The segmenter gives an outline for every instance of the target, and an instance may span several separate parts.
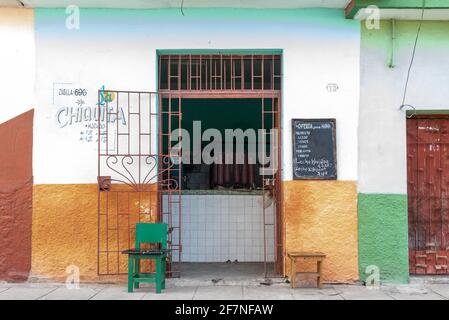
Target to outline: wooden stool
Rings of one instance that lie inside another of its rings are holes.
[[[322,266],[323,262],[326,257],[325,253],[317,252],[290,252],[287,254],[290,259],[291,267],[291,287],[296,289],[296,277],[299,273],[299,275],[313,275],[317,277],[317,284],[318,288],[322,289]],[[317,272],[296,272],[297,268],[297,263],[299,260],[304,262],[309,261],[317,261]]]

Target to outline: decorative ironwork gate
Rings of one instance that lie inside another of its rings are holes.
[[[409,265],[411,274],[448,274],[449,244],[449,118],[442,116],[416,116],[411,119],[407,119],[408,208],[409,222]]]
[[[181,185],[179,181],[181,168],[179,164],[180,150],[173,149],[169,134],[181,124],[181,109],[180,100],[172,101],[171,97],[162,101],[157,93],[105,90],[100,90],[98,98],[98,105],[100,109],[98,120],[98,183],[99,187],[98,200],[98,275],[112,275],[125,274],[127,270],[127,256],[120,254],[123,250],[134,247],[135,237],[135,223],[140,222],[167,222],[169,226],[168,244],[170,251],[167,271],[169,276],[177,276],[180,272],[173,267],[173,261],[180,261],[181,244]],[[168,112],[168,124],[161,121],[164,112]]]

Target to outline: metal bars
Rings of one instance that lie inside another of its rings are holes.
[[[266,98],[262,98],[261,102],[262,120],[262,145],[265,146],[264,155],[265,157],[268,151],[270,159],[274,160],[274,163],[269,163],[269,168],[262,168],[263,172],[263,189],[264,193],[263,200],[263,223],[264,245],[264,271],[265,277],[282,274],[283,264],[283,244],[281,224],[282,219],[281,210],[282,206],[280,160],[280,99],[273,96]],[[274,239],[274,269],[270,272],[267,262],[268,258],[267,245],[268,233],[272,232]],[[268,217],[273,216],[272,220],[266,218],[268,212]],[[269,213],[272,209],[272,214]]]
[[[281,89],[281,60],[279,55],[220,55],[163,55],[159,57],[159,88],[160,92],[173,91],[221,91],[225,92],[240,91],[272,91]]]
[[[173,216],[172,211],[176,210],[177,219],[181,219],[181,187],[179,180],[181,167],[176,164],[177,156],[173,153],[169,135],[165,133],[164,123],[159,120],[161,116],[157,106],[163,102],[158,93],[150,92],[141,92],[101,90],[98,95],[98,106],[100,114],[98,118],[98,182],[99,186],[98,201],[98,275],[112,275],[125,274],[127,270],[126,256],[122,255],[122,251],[134,247],[135,235],[135,223],[140,222],[162,222],[164,215]],[[181,226],[180,220],[169,219],[168,223],[170,231],[168,245],[170,249],[168,271],[168,276],[176,276],[177,272],[171,266],[174,257],[180,257],[180,238],[175,235],[181,232],[175,230]],[[181,110],[179,105],[176,113],[169,114],[169,124],[175,116],[180,127]],[[166,143],[166,151],[159,148],[158,143]],[[167,104],[172,104],[170,97]]]

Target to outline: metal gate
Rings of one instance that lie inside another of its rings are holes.
[[[173,261],[180,261],[181,225],[181,185],[179,181],[181,168],[179,164],[180,150],[173,149],[169,134],[181,124],[181,111],[180,100],[173,101],[170,96],[163,101],[157,93],[107,90],[100,90],[98,97],[98,184],[99,188],[98,199],[98,275],[115,275],[127,273],[127,256],[120,253],[124,250],[134,247],[135,237],[135,223],[140,222],[167,222],[169,227],[168,243],[169,255],[167,270],[169,276],[179,276],[179,271],[174,268]],[[161,121],[164,113],[168,114],[168,121]],[[148,264],[142,268],[152,268],[151,263]]]
[[[411,274],[448,274],[449,242],[449,118],[444,116],[416,116],[407,120],[407,141],[408,193],[409,244],[409,265]]]
[[[264,178],[263,183],[263,213],[264,251],[264,271],[265,277],[277,275],[282,275],[283,269],[283,260],[284,256],[283,247],[282,212],[282,195],[281,180],[282,176],[280,163],[281,163],[280,141],[281,137],[280,96],[272,96],[267,99],[262,96],[262,130],[268,129],[264,138],[262,144],[272,148],[270,155],[275,154],[275,164],[270,168],[264,168],[263,174]],[[269,256],[267,249],[269,248],[267,241],[269,233],[273,234],[274,240],[274,250],[273,254],[274,262],[274,268],[270,271],[267,264]],[[273,212],[266,212],[271,209]]]

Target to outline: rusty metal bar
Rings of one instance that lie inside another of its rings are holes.
[[[263,236],[263,241],[264,241],[263,245],[264,267],[264,273],[265,279],[267,276],[267,256],[266,229],[266,212],[265,189],[265,174],[263,174],[262,177],[262,191],[263,189],[262,198],[262,208]],[[263,95],[261,99],[262,112],[261,117],[262,115],[262,122],[261,126],[262,132],[262,141],[261,146],[263,146],[263,157],[267,156],[266,155],[265,129],[264,111],[265,107],[265,100]],[[263,172],[265,173],[265,171],[263,168]],[[265,161],[262,162],[265,163]]]
[[[149,129],[148,127],[149,132],[149,136],[150,138],[148,139],[149,147],[148,145],[149,154],[152,154],[151,136],[152,130],[152,103],[151,94],[148,98],[149,104],[149,116],[148,114],[149,122]],[[139,98],[140,100],[140,97]]]
[[[161,133],[162,128],[161,126],[163,122],[162,121],[162,114],[160,111],[163,111],[163,100],[161,96],[158,96],[157,98],[159,102],[159,110],[160,108],[158,115],[157,115],[159,127],[158,128],[158,145],[159,151],[163,144],[163,139]],[[158,222],[161,222],[163,218],[163,199],[161,191],[162,188],[160,182],[159,184],[159,180],[164,178],[158,175],[157,177],[158,181],[157,185],[158,195]],[[158,152],[158,173],[162,171],[163,169],[162,152]]]
[[[235,88],[235,79],[234,74],[235,76],[235,70],[233,62],[233,56],[230,56],[230,60],[231,76],[230,74],[231,80],[231,86],[230,90],[236,89]]]
[[[178,80],[178,88],[176,89],[181,90],[182,90],[181,85],[181,79],[182,81],[181,72],[182,68],[181,67],[181,56],[179,56],[178,59],[178,76],[177,74]]]
[[[200,80],[199,82],[200,84],[199,90],[201,91],[202,89],[202,56],[200,56],[199,61],[200,61],[199,64],[200,74],[199,72]],[[198,91],[198,88],[197,89]]]
[[[254,56],[251,56],[251,90],[254,90]]]
[[[181,262],[181,243],[182,233],[181,235],[182,220],[181,207],[182,199],[179,193],[177,194],[178,214],[178,219],[176,228],[178,233],[178,240],[177,244],[174,244],[177,246],[178,256],[178,262]],[[177,151],[177,160],[178,164],[177,166],[178,172],[177,176],[179,187],[180,188],[181,188],[182,178],[182,171],[181,160],[180,156],[182,151],[182,149],[181,149]],[[181,109],[182,105],[181,97],[179,97],[178,100],[178,115],[174,115],[178,117],[178,127],[180,130],[181,126]],[[178,141],[182,141],[181,133],[182,132],[178,131]]]
[[[264,84],[265,80],[264,75],[264,65],[265,63],[264,56],[262,56],[261,67],[261,90],[264,90]]]
[[[98,216],[97,225],[98,223],[97,238],[98,236],[97,243],[97,273],[100,273],[100,264],[101,266],[100,258],[101,260],[100,253],[100,248],[101,240],[100,242],[101,234],[101,212],[102,214],[101,205],[102,193],[100,192],[100,188],[98,188],[98,205],[97,203]],[[98,147],[97,170],[98,170],[97,175],[97,179],[99,179],[101,168],[100,153],[101,155],[101,121],[101,93],[100,89],[97,93],[98,113],[98,142],[97,149]]]
[[[237,77],[240,79],[240,86],[239,90],[242,91],[244,90],[244,79],[245,81],[244,74],[244,62],[243,57],[240,57],[239,61],[240,65],[240,76]],[[237,91],[237,86],[236,89]]]
[[[209,73],[209,89],[212,90],[213,90],[212,85],[213,78],[212,75],[213,70],[212,65],[212,59],[209,59],[209,64],[210,68]]]
[[[277,98],[281,94],[279,91],[265,90],[243,91],[239,90],[217,90],[197,91],[193,90],[189,91],[174,92],[174,91],[161,90],[160,95],[166,99],[170,94],[173,97],[181,96],[182,98],[201,99],[206,99],[215,98],[213,99],[222,98],[231,98],[254,99],[258,99],[262,95],[269,97],[273,96]]]
[[[168,56],[168,75],[167,80],[168,84],[167,89],[170,90],[171,90],[171,56]]]
[[[138,95],[138,155],[139,153],[138,162],[138,179],[139,187],[142,182],[141,177],[141,159],[140,155],[142,155],[141,146],[141,101],[140,97],[141,99],[140,92]],[[128,126],[129,128],[131,124],[129,122]]]
[[[189,65],[187,69],[189,70],[189,73],[187,79],[187,90],[191,90],[191,82],[192,64],[191,55],[189,55]]]

